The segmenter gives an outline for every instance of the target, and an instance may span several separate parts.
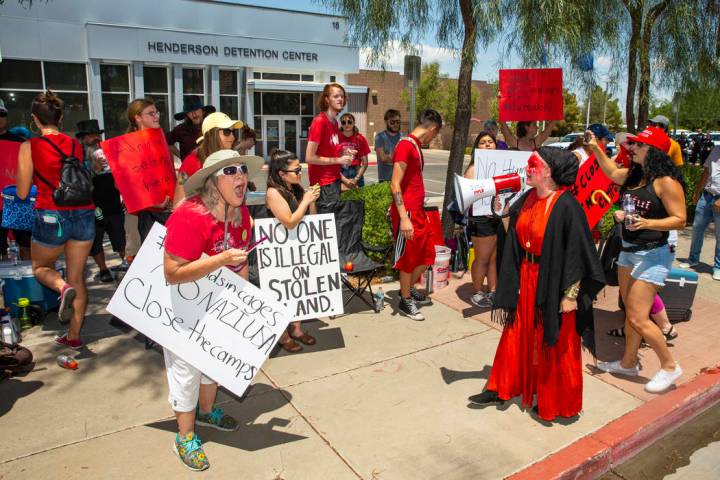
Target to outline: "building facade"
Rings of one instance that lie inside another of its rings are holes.
[[[210,104],[234,118],[240,118],[256,130],[258,138],[256,153],[266,156],[275,147],[304,154],[310,124],[317,111],[317,96],[327,82],[346,84],[348,75],[359,72],[359,49],[344,43],[348,24],[343,17],[260,7],[210,0],[64,0],[45,3],[35,2],[30,9],[10,0],[0,7],[0,96],[10,110],[10,125],[30,126],[30,104],[35,95],[48,88],[56,91],[65,102],[64,130],[72,134],[79,119],[98,118],[108,137],[124,133],[127,127],[126,108],[131,99],[145,97],[153,99],[161,113],[161,124],[166,131],[177,125],[172,116],[182,110],[184,97],[197,94]],[[368,89],[362,85],[348,86],[350,110],[364,120]]]

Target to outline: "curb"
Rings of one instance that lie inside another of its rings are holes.
[[[594,432],[580,439],[559,451],[505,478],[509,480],[564,479],[595,479],[607,472],[612,468],[628,460],[666,434],[694,417],[720,400],[720,368],[716,367],[702,370],[694,379],[663,395],[651,400]]]

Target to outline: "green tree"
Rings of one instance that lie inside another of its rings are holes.
[[[566,89],[563,89],[564,105],[564,119],[557,123],[553,131],[553,136],[563,136],[579,129],[582,127],[582,112],[577,102],[577,98],[575,94]]]
[[[720,130],[720,91],[714,86],[693,84],[688,86],[686,91],[677,95],[678,111],[678,128],[683,128],[694,130],[701,128],[705,131]],[[673,109],[673,102],[665,101],[652,107],[652,115],[662,114],[669,118],[673,129],[675,115]]]
[[[457,99],[458,95],[457,86],[457,81],[448,77],[440,73],[440,66],[438,62],[433,62],[422,67],[420,83],[416,92],[416,112],[420,112],[426,109],[431,108],[437,110],[442,116],[446,124],[453,127],[457,108]],[[480,96],[480,91],[472,85],[471,90],[471,112],[475,109]],[[404,89],[401,95],[402,101],[406,104],[409,110],[410,102],[410,93],[408,89]]]
[[[427,31],[436,31],[436,43],[441,47],[458,50],[460,54],[460,64],[457,87],[457,106],[455,110],[454,126],[447,171],[443,212],[443,231],[448,237],[452,233],[453,223],[447,212],[447,207],[454,196],[453,175],[461,173],[471,114],[472,73],[476,60],[476,53],[479,46],[488,44],[501,29],[503,20],[502,0],[398,0],[391,2],[384,0],[318,0],[333,11],[348,18],[349,29],[348,38],[352,43],[369,48],[370,54],[367,60],[372,65],[384,65],[384,59],[396,40],[404,51],[413,50],[413,45],[420,43]]]
[[[590,123],[601,123],[607,125],[611,131],[617,131],[621,128],[622,120],[622,113],[619,107],[618,100],[613,98],[603,89],[599,86],[595,86],[592,91],[591,95],[590,116]],[[587,105],[582,105],[582,112],[587,112]]]

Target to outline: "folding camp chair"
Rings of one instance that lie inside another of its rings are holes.
[[[346,306],[356,296],[372,309],[377,311],[373,298],[372,281],[377,274],[384,269],[384,264],[375,261],[368,257],[368,253],[379,253],[385,258],[391,250],[392,246],[385,246],[381,247],[368,245],[362,242],[362,232],[365,216],[364,200],[350,200],[338,202],[333,209],[337,229],[340,266],[342,282],[349,291],[351,295],[343,301]],[[347,262],[351,262],[353,266],[352,271],[345,271],[344,266]],[[355,277],[357,285],[353,284],[348,277]],[[369,299],[364,293],[369,292]]]

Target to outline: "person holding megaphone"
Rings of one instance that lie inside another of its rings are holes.
[[[567,188],[575,183],[578,170],[578,159],[569,151],[550,147],[541,147],[529,157],[526,172],[526,182],[531,188],[510,207],[508,231],[500,247],[502,252],[492,318],[505,325],[485,391],[469,398],[470,403],[481,405],[503,403],[513,397],[522,395],[522,405],[531,407],[535,395],[538,400],[534,410],[541,419],[551,421],[558,417],[573,417],[582,410],[581,334],[593,325],[593,300],[604,284],[604,276],[583,209]]]

